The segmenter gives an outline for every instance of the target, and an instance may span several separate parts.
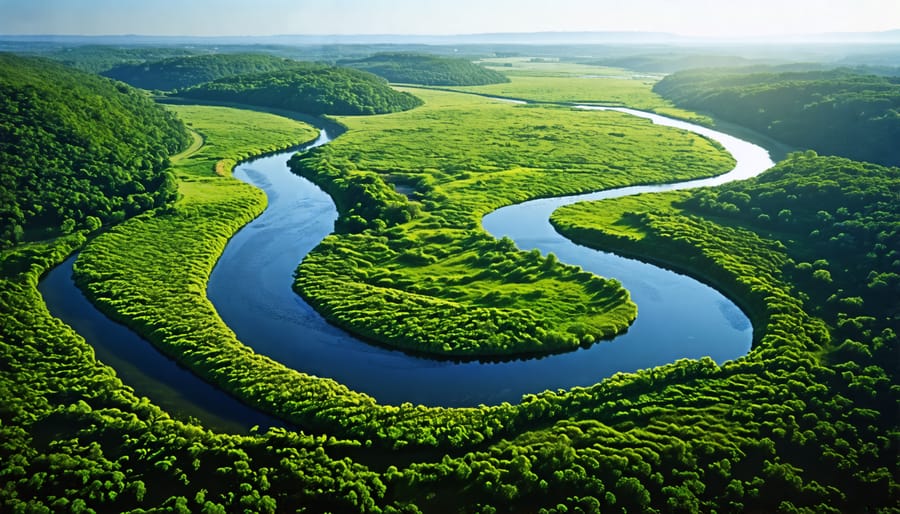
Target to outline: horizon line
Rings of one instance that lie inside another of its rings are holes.
[[[772,38],[796,38],[854,36],[897,34],[900,42],[900,25],[897,28],[873,31],[836,31],[797,33],[726,35],[694,35],[663,31],[629,30],[579,30],[573,31],[559,30],[493,32],[451,33],[446,34],[430,33],[290,33],[268,34],[220,34],[214,35],[184,34],[116,33],[92,34],[64,33],[36,33],[20,34],[0,33],[0,38],[12,37],[31,38],[52,37],[63,38],[67,37],[96,38],[176,38],[211,39],[220,38],[278,38],[297,37],[318,38],[367,37],[390,38],[459,38],[508,36],[573,35],[598,35],[602,34],[615,35],[644,35],[677,39],[712,40],[730,40]]]

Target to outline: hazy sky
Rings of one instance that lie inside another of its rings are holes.
[[[465,34],[493,32],[580,31],[654,31],[696,36],[738,36],[886,30],[900,28],[900,0],[619,0],[221,0],[0,0],[0,34],[83,34],[202,35],[355,34]]]

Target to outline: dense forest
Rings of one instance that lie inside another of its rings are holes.
[[[173,200],[177,192],[174,180],[166,170],[169,156],[187,145],[189,137],[183,124],[144,95],[127,85],[68,68],[48,60],[0,54],[0,168],[3,172],[0,182],[0,245],[5,246],[30,237],[46,237],[45,229],[66,233],[78,228],[96,229],[103,223],[116,223],[129,216]]]
[[[174,46],[156,47],[135,46],[129,47],[86,44],[77,46],[68,46],[42,50],[35,50],[28,47],[23,47],[19,50],[29,50],[29,53],[35,53],[39,56],[59,61],[68,66],[92,73],[101,73],[120,65],[131,64],[135,65],[172,58],[183,57],[212,52],[214,48],[187,48]]]
[[[499,72],[485,68],[465,59],[421,54],[399,53],[380,53],[369,57],[353,60],[341,61],[340,64],[373,73],[395,83],[430,85],[439,86],[468,86],[492,84],[509,82],[509,78]]]
[[[182,125],[130,87],[39,60],[0,56],[0,123],[4,178],[2,205],[33,213],[77,214],[77,206],[101,197],[129,214],[132,196],[139,208],[170,199],[177,179],[180,201],[130,218],[89,241],[83,232],[0,247],[0,506],[2,512],[366,512],[593,513],[606,512],[896,512],[898,504],[898,299],[900,295],[900,168],[798,152],[757,178],[708,189],[647,195],[569,206],[554,213],[553,224],[576,241],[639,256],[701,277],[734,298],[754,321],[754,344],[747,356],[720,365],[706,357],[613,376],[591,386],[525,395],[519,403],[467,408],[386,405],[330,379],[293,370],[242,345],[206,297],[206,280],[230,236],[265,207],[264,193],[229,177],[236,160],[315,138],[315,129],[275,116],[208,106],[177,107],[178,114],[207,141],[199,151],[175,158],[156,199],[137,201],[135,170],[154,170],[186,142]],[[497,302],[487,285],[512,278],[514,288],[534,287],[547,271],[567,271],[566,265],[476,232],[481,214],[527,195],[548,196],[633,182],[639,169],[646,182],[715,174],[731,161],[706,139],[683,135],[615,113],[592,113],[547,106],[515,106],[474,96],[427,90],[425,107],[393,116],[343,118],[349,131],[327,147],[295,158],[319,179],[328,178],[342,217],[332,269],[416,293],[475,290],[476,301]],[[289,421],[283,426],[234,434],[215,431],[193,419],[175,417],[122,381],[83,337],[49,314],[36,284],[49,269],[83,248],[75,269],[94,299],[198,374],[245,402]],[[76,158],[103,157],[91,177],[112,177],[109,184],[77,179],[78,167],[54,183],[61,150]],[[9,181],[7,170],[28,172],[41,190]],[[63,228],[95,227],[98,219],[62,221]],[[16,167],[24,155],[40,169]],[[441,253],[463,249],[464,262]],[[576,282],[600,280],[575,273]],[[583,305],[577,297],[562,308]],[[520,298],[537,305],[540,296]]]
[[[831,322],[832,335],[840,351],[858,357],[880,352],[887,362],[900,363],[898,348],[872,348],[871,338],[900,326],[900,212],[897,207],[900,190],[900,170],[841,158],[817,158],[812,151],[802,157],[790,159],[758,178],[699,192],[683,203],[685,207],[700,213],[738,220],[758,231],[787,232],[795,237],[781,237],[797,263],[789,268],[789,278],[805,292],[805,299],[815,314]],[[888,370],[892,375],[898,370],[894,368]]]
[[[298,64],[294,61],[265,54],[213,54],[177,57],[151,62],[119,64],[101,73],[102,75],[125,82],[133,86],[145,89],[169,91],[189,87],[222,78],[240,75],[274,71],[288,69]]]
[[[312,114],[379,114],[407,110],[421,105],[421,101],[411,94],[393,90],[384,79],[363,71],[326,65],[299,62],[296,67],[288,70],[243,75],[225,78],[186,89],[180,92],[181,96],[193,99],[232,102],[258,106],[276,108]]]
[[[753,479],[739,484],[755,451],[746,447],[723,475],[724,496],[715,504],[741,510],[874,511],[896,507],[897,431],[898,296],[900,208],[900,170],[836,157],[819,157],[812,151],[792,156],[757,178],[691,193],[668,193],[568,206],[554,213],[553,222],[560,231],[578,242],[648,258],[702,277],[729,292],[748,308],[761,334],[749,356],[724,366],[723,370],[683,391],[727,410],[725,418],[712,426],[723,427],[727,419],[740,420],[743,433],[772,449]],[[713,465],[706,473],[704,496],[715,491]],[[751,373],[754,386],[735,388],[734,378]],[[724,399],[740,391],[742,397],[735,406]],[[652,394],[675,402],[675,391]],[[760,388],[770,388],[766,398],[756,396]]]
[[[675,73],[658,82],[653,90],[682,107],[707,112],[719,118],[751,128],[795,147],[812,149],[823,154],[836,155],[893,166],[900,165],[900,127],[900,78],[861,74],[846,69],[800,72],[749,72],[739,69],[725,70],[697,70]]]

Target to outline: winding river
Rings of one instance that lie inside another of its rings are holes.
[[[773,165],[766,149],[718,131],[648,113],[618,108],[614,109],[650,119],[655,123],[692,131],[721,143],[738,161],[734,170],[718,177],[675,184],[630,187],[582,195],[536,200],[503,208],[483,217],[483,227],[496,237],[510,236],[521,249],[555,253],[562,261],[622,281],[638,305],[639,315],[628,332],[610,341],[599,342],[586,349],[534,359],[499,362],[459,362],[429,359],[370,345],[329,324],[290,288],[296,264],[332,230],[337,214],[332,200],[316,186],[291,172],[285,164],[293,150],[244,163],[235,169],[235,176],[265,190],[270,204],[264,213],[233,236],[210,277],[207,294],[224,320],[246,345],[289,366],[314,375],[333,378],[354,389],[374,396],[380,403],[467,406],[518,401],[523,394],[589,385],[620,371],[632,371],[672,362],[678,359],[710,356],[719,363],[747,354],[753,338],[750,322],[735,304],[715,290],[687,276],[634,260],[581,247],[557,234],[547,220],[554,209],[569,203],[634,194],[719,184],[756,175]],[[102,361],[111,348],[120,350],[113,365],[125,381],[161,404],[182,403],[182,411],[206,421],[205,412],[194,412],[191,403],[245,426],[278,424],[251,411],[218,407],[214,394],[235,400],[209,386],[199,395],[183,396],[198,389],[199,379],[151,349],[161,359],[187,377],[153,377],[158,363],[146,355],[130,358],[117,337],[104,344],[104,327],[80,328],[80,318],[95,317],[85,312],[66,313],[66,305],[83,296],[71,281],[71,260],[50,273],[40,286],[51,312],[69,323],[94,345]],[[134,370],[139,382],[159,380],[167,387],[148,392],[122,370]],[[330,135],[324,130],[315,145],[328,143]],[[150,345],[138,339],[126,345]],[[177,394],[164,402],[158,395]],[[612,109],[581,105],[581,109]]]

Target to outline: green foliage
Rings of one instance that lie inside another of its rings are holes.
[[[125,85],[64,67],[51,61],[0,54],[0,167],[3,171],[0,183],[0,246],[6,246],[28,237],[43,237],[57,232],[68,233],[77,228],[98,229],[98,223],[114,223],[134,214],[171,202],[177,194],[167,170],[168,156],[186,146],[189,138],[182,123],[137,91]]]
[[[784,239],[789,252],[798,262],[789,268],[790,280],[799,285],[808,296],[808,302],[816,314],[832,321],[832,334],[837,342],[870,339],[900,324],[900,228],[898,193],[900,189],[900,168],[891,168],[839,158],[823,158],[810,153],[794,155],[771,171],[755,179],[697,193],[685,204],[692,209],[749,224],[757,230],[790,233],[793,237]],[[759,220],[760,213],[770,215],[769,221]],[[722,206],[740,204],[737,209]]]
[[[206,296],[206,282],[229,237],[263,210],[266,197],[261,191],[228,176],[232,165],[240,158],[277,148],[276,144],[286,147],[315,135],[313,128],[276,116],[221,107],[179,106],[173,108],[207,138],[204,147],[195,154],[179,157],[174,170],[182,197],[173,208],[135,217],[93,240],[81,253],[75,267],[76,280],[102,311],[138,330],[163,351],[199,375],[245,401],[291,422],[320,432],[352,434],[354,439],[375,441],[386,447],[423,446],[460,446],[473,441],[482,441],[500,432],[512,410],[508,406],[483,412],[473,409],[426,409],[409,405],[398,407],[377,405],[371,397],[352,391],[334,381],[298,372],[255,353],[240,342],[218,316]],[[213,169],[225,171],[224,175],[214,174]]]
[[[793,157],[754,179],[690,193],[672,193],[566,206],[554,213],[552,221],[560,232],[582,243],[641,256],[698,275],[726,290],[750,311],[756,330],[754,348],[746,358],[733,362],[688,388],[660,389],[640,403],[672,409],[672,402],[691,402],[691,409],[728,409],[723,420],[704,426],[706,442],[715,439],[710,432],[735,422],[741,429],[726,429],[728,445],[736,445],[740,452],[706,449],[692,467],[709,466],[699,488],[666,486],[659,490],[670,507],[700,503],[699,511],[726,504],[740,510],[810,509],[815,510],[876,509],[890,504],[899,487],[886,471],[896,467],[896,428],[898,340],[893,328],[897,326],[897,295],[879,296],[887,283],[870,288],[873,278],[897,265],[883,260],[896,246],[899,206],[897,194],[899,170],[837,158],[822,158],[810,153]],[[852,225],[868,236],[852,251],[831,238],[821,239],[821,233],[840,233]],[[777,213],[789,206],[791,213],[789,222],[759,221],[758,212]],[[717,453],[728,458],[728,468],[713,471]],[[679,427],[690,413],[681,410],[675,418]],[[663,411],[642,409],[645,415],[664,417]],[[875,249],[881,239],[890,247]],[[739,433],[748,434],[749,439],[741,443]],[[845,219],[830,216],[840,210]],[[827,269],[841,270],[832,277]],[[774,487],[780,494],[768,497]]]
[[[92,348],[83,338],[49,314],[36,288],[40,276],[84,243],[84,236],[73,235],[48,243],[22,245],[0,252],[0,262],[4,263],[0,280],[0,390],[4,391],[0,407],[0,476],[0,508],[5,512],[139,512],[143,509],[186,512],[291,511],[373,512],[376,504],[389,507],[379,475],[348,459],[333,456],[357,445],[352,442],[275,429],[263,434],[235,435],[215,434],[193,423],[176,420],[144,398],[139,398],[115,376],[115,371],[96,360]]]
[[[874,256],[890,255],[897,220],[896,171],[843,160],[800,155],[753,181],[701,192],[648,195],[567,208],[554,214],[554,224],[580,229],[576,239],[662,260],[719,284],[751,312],[758,337],[749,356],[718,366],[710,358],[614,376],[590,387],[528,395],[518,404],[466,409],[383,406],[336,383],[289,370],[244,348],[218,319],[205,297],[205,279],[229,236],[265,205],[262,193],[212,170],[227,172],[236,159],[313,137],[315,131],[276,117],[209,107],[176,107],[207,140],[203,151],[178,157],[175,171],[183,197],[173,208],[137,216],[94,241],[79,262],[80,278],[101,294],[94,298],[196,371],[248,402],[284,416],[317,435],[282,429],[244,435],[215,434],[195,424],[174,419],[120,382],[109,368],[96,361],[88,343],[46,312],[35,286],[41,275],[85,242],[80,233],[49,243],[20,245],[0,253],[0,475],[0,510],[11,511],[386,512],[490,512],[891,511],[897,500],[896,334],[888,327],[878,333],[847,309],[871,308],[867,294],[837,295],[838,314],[818,310],[815,287],[844,288],[891,283],[881,263],[870,280],[857,274],[868,255],[815,239],[827,228],[875,235]],[[539,182],[547,195],[572,188],[573,183],[554,174],[474,168],[444,172],[433,184],[457,204],[465,194],[479,194],[473,183],[514,184],[533,195]],[[423,208],[412,221],[378,232],[372,229],[346,237],[389,237],[392,231],[427,239],[432,249],[456,244],[451,229],[407,230],[431,212]],[[626,117],[574,112],[565,123],[597,123],[601,134],[615,126],[631,139],[654,133],[650,125],[634,125]],[[378,176],[364,194],[377,194],[385,183],[416,188],[407,194],[432,194],[423,184],[375,169],[380,157],[366,154],[372,161],[358,168]],[[480,101],[486,119],[520,116],[555,116],[564,111],[498,106]],[[466,118],[450,110],[475,100],[435,93],[428,106],[443,103],[449,127]],[[508,189],[494,186],[466,210],[445,215],[476,223],[487,196]],[[758,221],[756,207],[773,215],[788,208],[790,221],[770,226]],[[433,255],[412,247],[402,262],[429,263]],[[831,281],[802,282],[799,276],[828,270]],[[383,123],[385,119],[354,120],[356,133]],[[811,186],[839,179],[847,194]],[[834,336],[836,329],[855,334],[843,342]],[[492,162],[476,152],[472,162]],[[479,132],[487,141],[501,133]],[[501,240],[496,251],[513,251]],[[628,152],[611,154],[627,162]]]
[[[501,73],[478,65],[464,59],[422,54],[396,53],[380,53],[369,57],[353,60],[341,61],[340,64],[373,73],[395,83],[446,86],[462,86],[491,84],[509,82],[508,78]]]
[[[84,71],[94,73],[100,73],[122,64],[138,64],[170,58],[188,56],[209,51],[212,49],[166,47],[150,47],[138,46],[132,47],[99,45],[85,44],[87,45],[69,46],[58,48],[54,45],[52,50],[37,53],[44,57],[56,60],[68,66]]]
[[[159,61],[119,64],[101,73],[104,76],[125,82],[135,87],[151,90],[167,91],[180,89],[231,76],[268,72],[287,69],[297,65],[295,61],[264,54],[213,54],[166,58]]]
[[[686,108],[709,112],[718,117],[759,131],[787,144],[820,152],[888,165],[900,165],[900,112],[900,78],[860,74],[846,69],[824,71],[778,73],[774,72],[747,72],[738,70],[700,70],[680,72],[667,77],[654,86],[654,91]]]
[[[342,114],[349,115],[386,113],[407,110],[421,105],[421,101],[410,93],[400,92],[390,88],[384,79],[363,71],[311,63],[297,63],[291,68],[286,70],[248,74],[224,78],[185,89],[178,93],[182,96],[195,99],[231,102],[315,114]]]
[[[291,159],[292,168],[319,184],[334,197],[340,214],[335,233],[307,255],[296,274],[295,289],[332,322],[380,343],[418,352],[458,356],[495,356],[566,351],[615,335],[625,329],[635,317],[635,307],[617,281],[600,278],[534,252],[519,252],[510,241],[496,241],[480,229],[480,218],[496,208],[532,198],[568,194],[618,186],[712,175],[727,170],[733,161],[709,141],[685,132],[655,126],[644,120],[615,112],[587,112],[564,108],[521,106],[466,95],[421,90],[426,106],[392,116],[338,119],[350,129],[335,142]]]

